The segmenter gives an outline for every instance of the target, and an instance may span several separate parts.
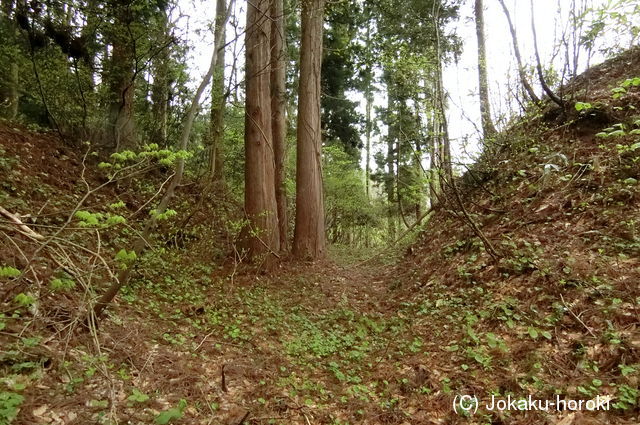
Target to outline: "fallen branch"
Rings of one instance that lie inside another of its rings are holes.
[[[594,333],[580,318],[580,317],[575,314],[568,305],[565,301],[561,293],[560,296],[562,303],[569,313],[589,332],[590,336],[591,334],[594,338],[598,338],[597,337]]]
[[[44,240],[44,236],[34,231],[22,222],[18,216],[11,213],[2,207],[0,205],[0,213],[9,219],[10,221],[18,226],[20,232],[35,239],[40,240]]]
[[[468,224],[476,235],[483,243],[485,249],[492,259],[496,262],[500,259],[500,255],[495,249],[490,241],[484,234],[477,225],[473,219],[468,212],[463,203],[461,197],[454,180],[451,180],[451,187],[455,197],[457,203],[462,212],[462,213]]]

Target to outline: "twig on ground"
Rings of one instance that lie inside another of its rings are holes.
[[[564,299],[562,295],[561,293],[560,296],[562,302],[564,306],[567,310],[594,338],[598,338],[597,337],[594,333],[571,309],[567,304]]]

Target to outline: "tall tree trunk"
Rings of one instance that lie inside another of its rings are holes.
[[[515,27],[513,25],[511,18],[510,13],[503,0],[498,0],[500,3],[507,19],[511,35],[514,52],[516,58],[518,69],[519,76],[523,87],[532,101],[536,103],[540,101],[534,90],[527,79],[519,48],[518,43]]]
[[[9,120],[15,119],[18,113],[19,99],[19,68],[13,57],[8,57],[0,72],[5,73],[7,81],[0,83],[0,116]],[[6,25],[7,31],[11,33],[10,40],[6,42],[14,42],[17,34],[16,26],[11,16],[14,6],[14,0],[3,0],[1,4],[0,25]]]
[[[389,118],[387,140],[387,153],[386,157],[387,173],[385,180],[385,191],[387,195],[387,202],[388,206],[387,217],[388,232],[390,240],[395,240],[396,234],[396,228],[395,213],[396,199],[395,195],[397,192],[395,184],[395,152],[394,148],[395,144],[397,125],[393,116],[393,112],[395,107],[395,93],[393,84],[390,80],[387,84],[388,97],[387,102],[387,114]]]
[[[286,67],[285,44],[284,7],[283,0],[272,0],[271,9],[272,22],[271,37],[271,50],[272,54],[271,69],[271,96],[272,118],[272,132],[275,162],[275,191],[277,206],[280,243],[280,251],[286,251],[288,247],[288,227],[287,198],[285,178],[286,150],[286,135],[287,131],[286,118]]]
[[[152,114],[154,121],[154,127],[151,136],[151,141],[162,146],[166,146],[167,134],[168,107],[169,87],[169,67],[170,53],[168,45],[154,58],[153,81],[151,97],[152,103]],[[162,11],[162,23],[164,31],[167,36],[169,31],[168,24],[168,18],[165,11]]]
[[[453,168],[450,141],[448,137],[448,132],[446,116],[446,110],[445,93],[443,85],[443,76],[442,57],[439,56],[437,64],[437,89],[436,94],[437,98],[435,120],[436,120],[437,136],[440,149],[440,156],[439,160],[441,171],[439,184],[441,190],[444,189],[444,181],[443,176],[451,180],[453,177]]]
[[[420,141],[420,138],[416,138],[415,144],[414,165],[414,170],[418,183],[422,188],[422,182],[423,172],[421,160],[422,160],[422,145]],[[420,189],[418,192],[418,199],[416,199],[415,208],[415,216],[417,221],[421,217],[422,213],[422,192]]]
[[[223,150],[224,130],[224,114],[226,102],[225,73],[225,49],[222,47],[217,52],[217,63],[213,74],[212,91],[212,98],[210,122],[209,147],[209,159],[208,172],[213,181],[222,181],[224,178],[224,154]],[[226,0],[217,0],[216,13],[216,31],[220,31],[221,36],[223,40],[222,46],[225,44],[226,36],[225,24]]]
[[[306,259],[317,259],[325,256],[325,233],[321,157],[322,146],[321,129],[321,81],[320,77],[322,56],[324,0],[302,0],[302,32],[298,111],[297,138],[296,195],[296,213],[293,252],[296,257]]]
[[[366,138],[365,153],[366,157],[365,162],[365,174],[366,194],[368,199],[370,199],[370,184],[371,166],[370,162],[371,156],[372,115],[373,100],[372,93],[372,74],[373,70],[370,61],[371,50],[367,50],[366,53],[366,61],[367,65],[366,70],[366,75],[365,102],[366,100],[365,113]],[[370,49],[371,43],[371,16],[368,15],[366,33],[366,48]]]
[[[438,168],[437,151],[436,147],[437,143],[437,137],[435,134],[435,123],[431,125],[433,129],[431,133],[432,134],[428,141],[429,145],[429,155],[430,159],[429,166],[429,207],[434,208],[437,202],[438,190],[438,175],[439,177]]]
[[[132,149],[135,144],[135,133],[134,110],[133,104],[135,88],[134,61],[135,60],[132,42],[127,35],[126,27],[131,19],[131,11],[124,5],[118,3],[115,12],[115,23],[111,31],[110,41],[112,48],[107,77],[109,92],[108,120],[106,131],[107,140],[115,150]]]
[[[0,87],[0,116],[9,120],[17,119],[19,102],[19,94],[18,90],[19,82],[19,66],[15,63],[10,63],[6,64],[6,68],[9,68],[2,71],[7,73],[7,79]]]
[[[275,162],[272,139],[270,84],[270,45],[271,23],[269,11],[269,0],[254,0],[248,4],[246,32],[246,71],[245,154],[245,210],[250,226],[245,229],[244,236],[245,245],[249,259],[254,259],[266,253],[265,264],[268,268],[274,260],[270,254],[279,252],[279,238],[277,208],[275,193]]]
[[[475,0],[475,20],[478,49],[478,70],[479,84],[480,104],[481,118],[484,138],[492,136],[497,132],[492,122],[491,118],[488,85],[488,80],[486,62],[486,51],[484,29],[483,4],[483,0]]]

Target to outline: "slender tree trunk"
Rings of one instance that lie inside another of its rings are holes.
[[[503,0],[498,0],[500,3],[507,19],[511,35],[514,52],[516,58],[518,69],[519,76],[523,87],[531,100],[536,103],[540,101],[533,88],[530,84],[527,78],[522,60],[517,38],[516,31],[511,19],[510,13]]]
[[[19,83],[19,66],[15,63],[10,63],[7,67],[7,81],[0,86],[0,116],[9,120],[13,120],[17,118],[18,113],[19,99],[18,89]]]
[[[320,77],[322,56],[324,0],[302,0],[302,32],[298,111],[297,141],[296,194],[296,213],[293,252],[297,258],[308,259],[317,259],[325,256],[325,233],[321,157],[322,148],[321,127],[321,81]]]
[[[537,43],[537,36],[535,22],[534,9],[533,4],[533,0],[530,1],[531,19],[531,26],[533,38],[534,45],[534,49],[536,61],[536,68],[538,75],[540,83],[544,91],[549,97],[552,101],[562,108],[564,108],[565,104],[563,100],[558,97],[550,88],[547,83],[543,73],[542,66]]]
[[[99,42],[95,38],[101,18],[98,15],[97,10],[99,2],[98,0],[87,0],[85,12],[86,20],[85,24],[81,30],[81,37],[89,41],[86,46],[87,50],[87,55],[83,61],[86,67],[86,71],[80,75],[83,76],[84,85],[87,89],[87,92],[94,92],[96,84],[95,80],[96,58],[99,48]]]
[[[255,0],[248,3],[246,33],[246,101],[245,124],[245,210],[250,226],[245,229],[244,236],[245,247],[249,258],[254,260],[266,253],[265,266],[269,268],[273,261],[272,254],[279,252],[279,238],[277,208],[275,193],[275,162],[272,139],[272,127],[270,77],[270,50],[271,18],[269,12],[269,0]]]
[[[225,74],[225,48],[220,48],[217,52],[217,63],[214,71],[212,85],[212,97],[210,123],[209,146],[209,163],[208,168],[209,176],[215,181],[222,181],[224,178],[224,155],[223,151],[224,129],[224,114],[226,101]],[[219,31],[223,40],[223,47],[226,40],[225,19],[225,14],[227,7],[226,0],[217,0],[215,30]]]
[[[366,72],[366,82],[365,97],[366,105],[365,109],[366,129],[366,138],[365,153],[366,157],[365,162],[365,178],[367,198],[371,199],[370,190],[370,184],[371,166],[370,162],[371,156],[372,115],[373,98],[372,95],[372,67],[370,63],[370,57],[371,51],[367,49],[366,56],[367,67]],[[367,19],[366,40],[366,48],[369,49],[371,44],[371,18]]]
[[[480,105],[483,134],[485,138],[493,136],[496,132],[495,128],[492,122],[491,117],[488,86],[488,81],[486,61],[486,50],[484,30],[483,0],[475,0],[475,20],[478,49],[478,71],[479,83]]]
[[[19,68],[16,62],[11,57],[6,63],[2,65],[3,68],[2,72],[6,72],[6,82],[0,82],[0,116],[9,120],[13,120],[18,116],[19,96]],[[14,6],[13,0],[3,0],[1,6],[0,25],[7,25],[7,31],[11,33],[10,39],[6,42],[13,42],[17,36],[16,26],[11,16]]]
[[[393,83],[389,81],[387,85],[388,98],[387,113],[389,117],[387,140],[387,153],[386,157],[387,173],[385,180],[385,191],[387,195],[387,201],[388,207],[387,216],[388,232],[390,240],[395,239],[396,233],[396,227],[394,207],[396,204],[396,199],[395,194],[397,193],[395,183],[395,177],[396,173],[394,160],[395,154],[394,146],[397,135],[396,132],[397,125],[393,116],[393,112],[395,107],[395,92],[393,87]]]
[[[436,109],[436,120],[437,124],[439,145],[441,149],[440,159],[439,160],[441,169],[446,177],[451,179],[453,178],[453,168],[450,141],[448,136],[448,132],[446,114],[446,109],[445,94],[443,84],[443,79],[442,60],[440,56],[438,59],[437,72],[437,90],[436,94],[437,98]],[[445,187],[442,178],[439,183],[442,190]]]
[[[286,67],[285,44],[284,7],[283,0],[272,0],[271,9],[272,20],[271,41],[272,60],[271,65],[271,87],[272,129],[275,163],[275,190],[277,206],[280,243],[280,250],[285,252],[288,248],[288,227],[287,198],[285,177],[286,151],[286,135],[287,131],[286,118]]]
[[[162,146],[166,146],[167,134],[168,107],[169,87],[169,62],[170,58],[168,46],[154,59],[153,80],[151,99],[152,101],[152,114],[154,121],[153,131],[151,135],[151,141]],[[165,34],[169,33],[167,13],[162,11],[162,23]]]
[[[429,207],[432,208],[436,205],[437,201],[438,191],[437,193],[438,175],[438,162],[436,156],[436,149],[437,139],[434,133],[429,139],[429,154],[430,158],[429,169]]]
[[[422,179],[423,173],[421,161],[422,159],[422,150],[423,148],[419,138],[416,138],[415,145],[414,164],[414,168],[416,175],[417,180],[419,183],[420,187],[422,187]],[[422,190],[420,190],[418,198],[415,204],[415,211],[416,221],[422,214]]]

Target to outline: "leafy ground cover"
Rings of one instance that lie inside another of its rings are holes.
[[[640,70],[640,57],[637,50],[594,69],[569,116],[558,117],[558,111],[542,110],[514,124],[462,180],[468,214],[500,257],[494,260],[470,224],[447,205],[435,211],[414,243],[391,258],[392,249],[373,259],[351,248],[334,247],[333,260],[313,265],[286,261],[266,275],[241,267],[229,257],[240,221],[230,213],[235,207],[223,198],[196,202],[187,199],[199,190],[189,186],[178,204],[189,212],[190,233],[182,220],[163,222],[162,234],[170,234],[139,260],[130,285],[124,288],[106,317],[93,332],[69,331],[86,310],[87,298],[104,289],[101,285],[88,292],[62,268],[55,254],[41,261],[40,281],[16,283],[38,245],[24,236],[16,236],[2,222],[0,332],[0,423],[107,424],[122,423],[191,424],[638,424],[640,407],[639,260],[640,101],[632,70]],[[52,137],[17,128],[1,128],[2,205],[13,211],[38,211],[28,224],[45,234],[50,226],[60,226],[85,190],[81,176],[84,162]],[[155,186],[123,181],[89,198],[86,209],[64,236],[58,252],[71,252],[68,244],[114,252],[108,260],[115,268],[125,265],[130,251],[120,249],[134,234],[140,192],[152,196]],[[474,416],[453,413],[455,397],[467,393],[488,402],[491,396],[578,399],[610,398],[610,410],[497,412],[481,407]],[[78,222],[105,224],[111,219],[117,233],[88,245],[82,245],[92,234]],[[97,186],[105,179],[89,162],[84,179]],[[77,253],[63,264],[86,264],[86,258]],[[24,287],[40,287],[39,294]]]

